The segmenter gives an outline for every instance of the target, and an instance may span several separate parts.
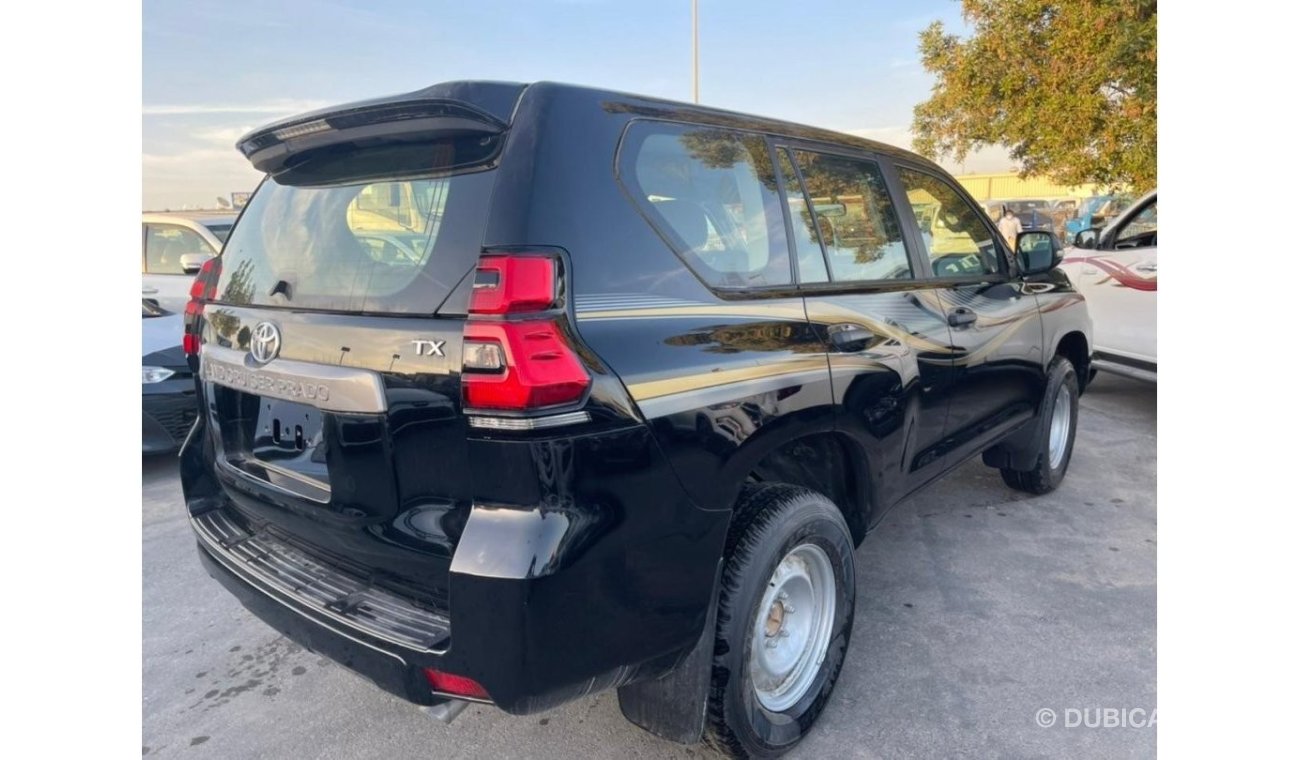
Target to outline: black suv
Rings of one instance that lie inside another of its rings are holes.
[[[805,736],[829,698],[848,650],[856,597],[853,549],[893,504],[977,454],[1014,488],[1042,494],[1058,486],[1070,461],[1079,395],[1090,373],[1090,324],[1083,299],[1056,269],[1060,249],[1050,232],[1025,232],[1011,252],[973,199],[939,167],[903,150],[825,130],[674,102],[565,85],[456,82],[294,117],[249,133],[237,147],[266,178],[239,217],[221,256],[204,266],[187,312],[186,349],[196,370],[201,415],[181,454],[184,496],[206,570],[274,628],[446,719],[470,701],[525,715],[612,687],[627,718],[661,736],[742,755],[778,755]]]

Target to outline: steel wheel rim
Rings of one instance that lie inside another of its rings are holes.
[[[1052,469],[1058,468],[1064,459],[1069,433],[1071,419],[1070,396],[1067,388],[1063,385],[1059,389],[1054,403],[1049,431],[1049,461]]]
[[[835,574],[829,557],[823,549],[815,544],[805,543],[793,548],[778,564],[769,580],[754,622],[751,641],[749,670],[756,698],[765,709],[776,713],[788,710],[805,695],[815,680],[827,652],[835,616],[836,594]]]

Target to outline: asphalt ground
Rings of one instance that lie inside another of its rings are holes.
[[[1156,388],[1102,374],[1081,400],[1080,424],[1070,472],[1058,491],[1036,498],[1007,489],[996,472],[973,461],[894,509],[856,552],[858,595],[853,637],[839,685],[815,729],[789,757],[1097,757],[1154,757],[1157,729],[1149,725],[1156,700]],[[659,740],[622,719],[614,692],[591,696],[538,716],[518,717],[473,705],[448,726],[285,639],[253,617],[201,569],[183,511],[175,458],[164,455],[143,460],[143,755],[196,758],[613,758],[710,756],[709,751]]]

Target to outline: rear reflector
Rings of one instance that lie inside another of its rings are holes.
[[[472,315],[492,315],[542,311],[552,308],[556,300],[556,272],[555,259],[542,255],[502,255],[488,254],[480,258],[468,309]]]
[[[526,410],[578,402],[583,397],[591,381],[579,358],[557,325],[548,319],[511,322],[468,322],[465,327],[464,365],[461,379],[466,406],[473,409]]]
[[[439,671],[432,668],[424,668],[423,672],[429,684],[435,692],[478,699],[489,699],[488,693],[479,683],[470,678]]]

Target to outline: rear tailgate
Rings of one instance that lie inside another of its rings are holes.
[[[207,422],[217,479],[233,508],[239,536],[247,534],[263,545],[292,546],[355,577],[440,611],[447,608],[448,565],[470,508],[467,423],[461,412],[460,368],[465,312],[481,247],[505,124],[474,104],[435,99],[399,105],[379,102],[267,128],[242,139],[240,149],[270,174],[250,201],[223,249],[215,295],[205,307],[200,360]],[[502,111],[502,90],[494,90],[493,109]]]
[[[441,608],[445,603],[445,572],[469,508],[470,490],[465,418],[460,414],[459,368],[462,319],[452,318],[419,319],[296,312],[215,305],[209,307],[207,343],[201,360],[218,477],[236,508],[254,522],[332,556],[334,561]],[[262,365],[250,359],[250,341],[264,323],[276,326],[282,344],[278,357]],[[438,346],[441,353],[414,351],[415,342]]]

